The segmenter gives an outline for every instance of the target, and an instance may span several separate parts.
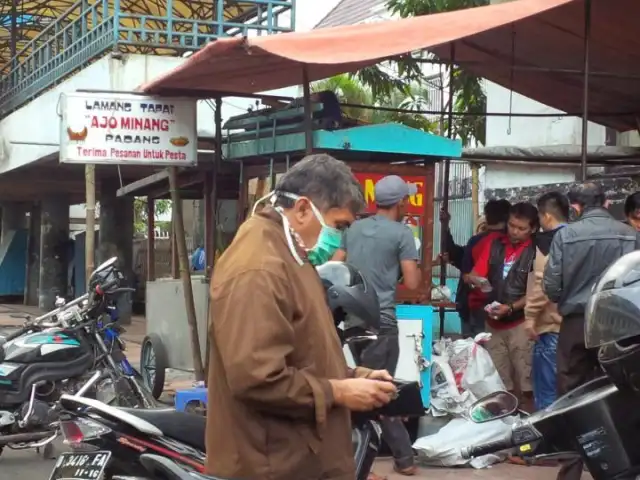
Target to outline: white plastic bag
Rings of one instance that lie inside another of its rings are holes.
[[[464,389],[468,390],[478,399],[488,395],[497,391],[506,390],[505,386],[488,352],[482,345],[491,338],[490,334],[480,334],[476,336],[466,368],[462,377],[461,385]]]
[[[504,459],[504,454],[491,454],[475,458],[470,461],[462,457],[461,452],[462,448],[485,443],[506,435],[511,429],[510,424],[514,421],[509,418],[489,422],[481,424],[476,424],[465,418],[455,418],[436,433],[425,437],[418,438],[413,446],[417,453],[418,462],[425,465],[446,467],[470,464],[474,468],[485,468]]]

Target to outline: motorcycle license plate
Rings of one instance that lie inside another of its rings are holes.
[[[75,453],[64,453],[59,456],[49,480],[103,480],[104,473],[112,453],[108,451],[99,451],[97,452]]]

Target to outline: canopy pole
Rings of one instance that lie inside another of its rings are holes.
[[[589,93],[589,70],[590,64],[589,60],[590,54],[591,20],[591,0],[585,0],[584,44],[583,82],[582,139],[581,162],[581,181],[586,181],[587,177],[587,160],[588,138],[588,115]]]
[[[216,143],[213,167],[211,173],[207,173],[208,182],[204,184],[207,189],[208,197],[207,210],[211,213],[208,217],[208,224],[209,228],[208,233],[210,235],[209,246],[211,257],[207,257],[206,280],[210,284],[217,256],[218,242],[218,220],[217,216],[218,212],[217,206],[218,194],[217,190],[218,180],[218,174],[222,164],[222,145],[223,141],[222,134],[222,98],[218,96],[215,100],[215,135]],[[205,384],[208,380],[208,369],[210,362],[211,345],[210,338],[207,331],[204,368],[205,374]],[[208,294],[207,308],[208,316],[210,311],[210,298]]]
[[[453,124],[454,80],[455,44],[452,42],[450,48],[450,64],[448,102],[448,114],[447,137],[452,140],[454,134],[452,122]],[[449,188],[450,166],[450,158],[445,158],[443,162],[444,171],[443,178],[443,185],[442,208],[446,215],[449,211]],[[448,228],[448,224],[441,220],[440,237],[440,253],[445,254],[447,245],[445,232],[445,228]],[[440,264],[440,286],[445,287],[447,278],[447,264],[442,254]],[[443,338],[445,334],[445,307],[440,305],[439,310],[440,338]]]
[[[182,282],[183,292],[186,310],[187,321],[190,334],[191,347],[193,359],[193,365],[196,381],[204,381],[204,370],[201,347],[197,323],[196,314],[191,277],[189,266],[189,259],[186,242],[186,238],[182,205],[177,178],[177,167],[171,166],[168,170],[168,176],[172,205],[172,212],[174,227],[174,239],[178,253],[179,271]]]
[[[311,95],[308,68],[306,64],[302,68],[303,81],[304,111],[304,123],[306,154],[307,155],[313,154],[313,122],[311,102]]]

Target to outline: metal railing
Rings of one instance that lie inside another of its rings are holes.
[[[295,0],[244,0],[231,4],[226,0],[210,0],[208,7],[190,11],[187,16],[178,14],[174,4],[181,3],[183,11],[193,6],[186,0],[168,0],[158,4],[159,14],[140,13],[128,0],[79,0],[62,15],[43,29],[40,34],[21,48],[12,60],[0,70],[0,119],[88,65],[108,52],[122,52],[164,55],[176,55],[201,48],[207,43],[221,37],[241,35],[245,36],[288,32],[293,30]]]

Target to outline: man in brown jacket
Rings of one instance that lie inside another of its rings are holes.
[[[555,401],[557,394],[556,369],[556,353],[559,333],[562,318],[557,310],[557,306],[549,300],[542,290],[542,281],[552,239],[558,229],[566,225],[569,215],[569,203],[567,198],[559,192],[551,192],[541,196],[537,202],[540,222],[543,232],[536,234],[536,256],[534,261],[533,270],[529,275],[527,290],[525,310],[525,329],[531,339],[535,341],[532,360],[532,378],[534,398],[536,410],[545,408]]]
[[[364,204],[362,190],[347,165],[327,155],[314,155],[305,158],[283,175],[274,192],[267,197],[272,204],[243,223],[232,243],[216,264],[211,285],[211,313],[209,331],[211,346],[208,382],[207,453],[206,473],[223,478],[250,480],[353,480],[355,475],[349,410],[369,410],[384,405],[396,391],[388,372],[365,369],[348,370],[330,311],[326,303],[324,288],[314,267],[329,260],[341,243],[341,230],[349,226]]]

